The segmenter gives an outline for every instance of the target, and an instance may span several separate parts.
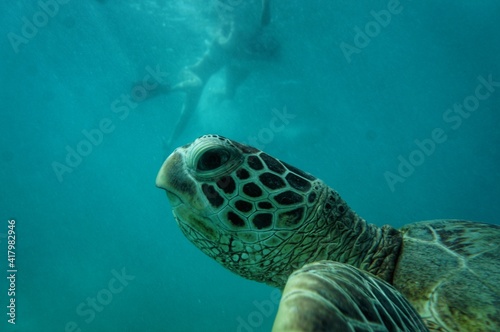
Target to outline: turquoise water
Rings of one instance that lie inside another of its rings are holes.
[[[269,59],[251,55],[239,61],[251,72],[231,100],[220,100],[225,81],[224,70],[213,75],[184,130],[167,146],[184,101],[184,93],[173,93],[135,102],[126,97],[149,76],[173,85],[182,79],[182,69],[200,59],[229,10],[249,28],[259,16],[259,2],[229,1],[225,8],[220,0],[152,1],[58,1],[1,3],[0,122],[0,268],[8,277],[7,244],[8,220],[15,219],[15,297],[6,295],[11,282],[3,277],[0,283],[1,331],[242,331],[270,331],[278,297],[272,288],[242,279],[207,258],[184,238],[172,218],[165,193],[154,186],[156,173],[172,149],[207,133],[217,133],[239,141],[252,142],[267,152],[325,180],[343,196],[357,212],[371,223],[399,226],[412,221],[439,218],[460,218],[499,224],[500,100],[500,3],[492,0],[482,1],[480,5],[467,1],[421,3],[414,1],[289,1],[271,2],[271,22],[266,31],[280,46],[279,55]],[[7,323],[10,298],[15,298],[15,325]]]

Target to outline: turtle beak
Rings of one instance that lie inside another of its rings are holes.
[[[173,209],[174,209],[178,206],[182,204],[184,204],[183,203],[179,196],[178,196],[174,193],[167,190],[166,191],[167,197],[170,203],[171,204]]]
[[[183,159],[181,154],[176,150],[167,158],[161,167],[157,175],[156,180],[156,186],[169,192],[175,194],[182,187],[180,181],[184,177],[182,165],[183,165]]]
[[[170,159],[173,154],[171,154],[164,162],[159,171],[156,178],[156,185],[157,187],[165,190],[168,191],[169,185],[169,181],[168,176],[169,170],[172,166],[171,159]]]
[[[174,152],[166,159],[159,171],[156,178],[156,185],[157,187],[165,190],[169,201],[173,209],[174,208],[182,203],[182,199],[170,188],[173,188],[173,182],[170,175],[176,168],[176,160],[178,160],[178,157],[176,157]]]
[[[183,203],[185,203],[188,198],[195,196],[196,190],[194,182],[189,177],[184,166],[183,154],[177,149],[166,159],[159,171],[156,178],[156,186],[162,189],[166,190],[167,196],[172,206],[175,207]]]

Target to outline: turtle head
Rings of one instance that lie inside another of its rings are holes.
[[[172,206],[175,219],[185,236],[207,255],[213,258],[230,270],[246,278],[280,287],[284,285],[289,274],[310,260],[326,258],[318,245],[317,241],[325,241],[325,219],[316,217],[324,213],[324,209],[333,209],[331,190],[320,180],[261,151],[217,135],[204,135],[190,144],[177,148],[165,161],[157,176],[156,185],[165,190]]]

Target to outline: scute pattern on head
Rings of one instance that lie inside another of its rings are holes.
[[[178,201],[173,210],[176,219],[184,234],[207,254],[237,273],[255,280],[266,281],[271,273],[278,273],[284,268],[290,269],[291,251],[296,248],[297,241],[306,241],[303,237],[293,237],[294,233],[303,228],[311,229],[307,222],[317,214],[318,200],[327,198],[326,187],[320,180],[261,151],[216,135],[204,135],[189,145],[176,149],[165,162],[158,176],[157,185],[167,190],[168,195]],[[254,275],[260,270],[265,277]],[[289,241],[294,241],[294,245],[287,245]]]
[[[221,224],[228,230],[235,231],[240,231],[244,228],[250,230],[260,230],[272,227],[274,228],[293,229],[302,222],[307,213],[307,206],[301,206],[307,197],[307,203],[312,205],[318,195],[312,189],[311,181],[316,178],[301,171],[296,173],[290,170],[285,164],[263,152],[219,136],[211,135],[205,135],[187,147],[192,151],[187,151],[184,155],[184,165],[189,165],[209,164],[220,158],[215,154],[224,153],[226,148],[229,155],[241,160],[231,169],[224,169],[224,163],[216,166],[222,170],[214,175],[207,178],[199,175],[199,168],[188,169],[188,173],[194,178],[193,186],[201,187],[201,191],[212,211],[219,215]],[[197,153],[197,143],[211,138],[212,147],[203,152],[211,156],[205,157],[203,153]],[[210,158],[209,163],[202,158]],[[199,160],[190,160],[197,157]]]

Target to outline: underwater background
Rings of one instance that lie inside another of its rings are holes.
[[[0,269],[1,331],[270,331],[277,307],[277,294],[273,288],[240,278],[212,261],[185,239],[176,225],[164,192],[155,187],[155,176],[170,151],[204,134],[214,133],[255,145],[280,159],[320,177],[339,192],[355,211],[371,223],[399,227],[413,221],[442,218],[454,218],[500,224],[500,21],[499,1],[368,1],[272,0],[268,34],[279,43],[279,54],[270,59],[246,59],[252,72],[229,101],[217,97],[224,88],[224,70],[215,74],[207,84],[198,107],[171,147],[165,144],[179,117],[185,94],[170,93],[138,101],[126,99],[135,85],[153,72],[170,85],[179,82],[182,69],[198,61],[226,15],[233,12],[249,20],[258,16],[260,1],[185,0],[125,1],[26,0],[0,3],[0,97]],[[8,234],[8,220],[15,220],[15,324],[9,323]]]

